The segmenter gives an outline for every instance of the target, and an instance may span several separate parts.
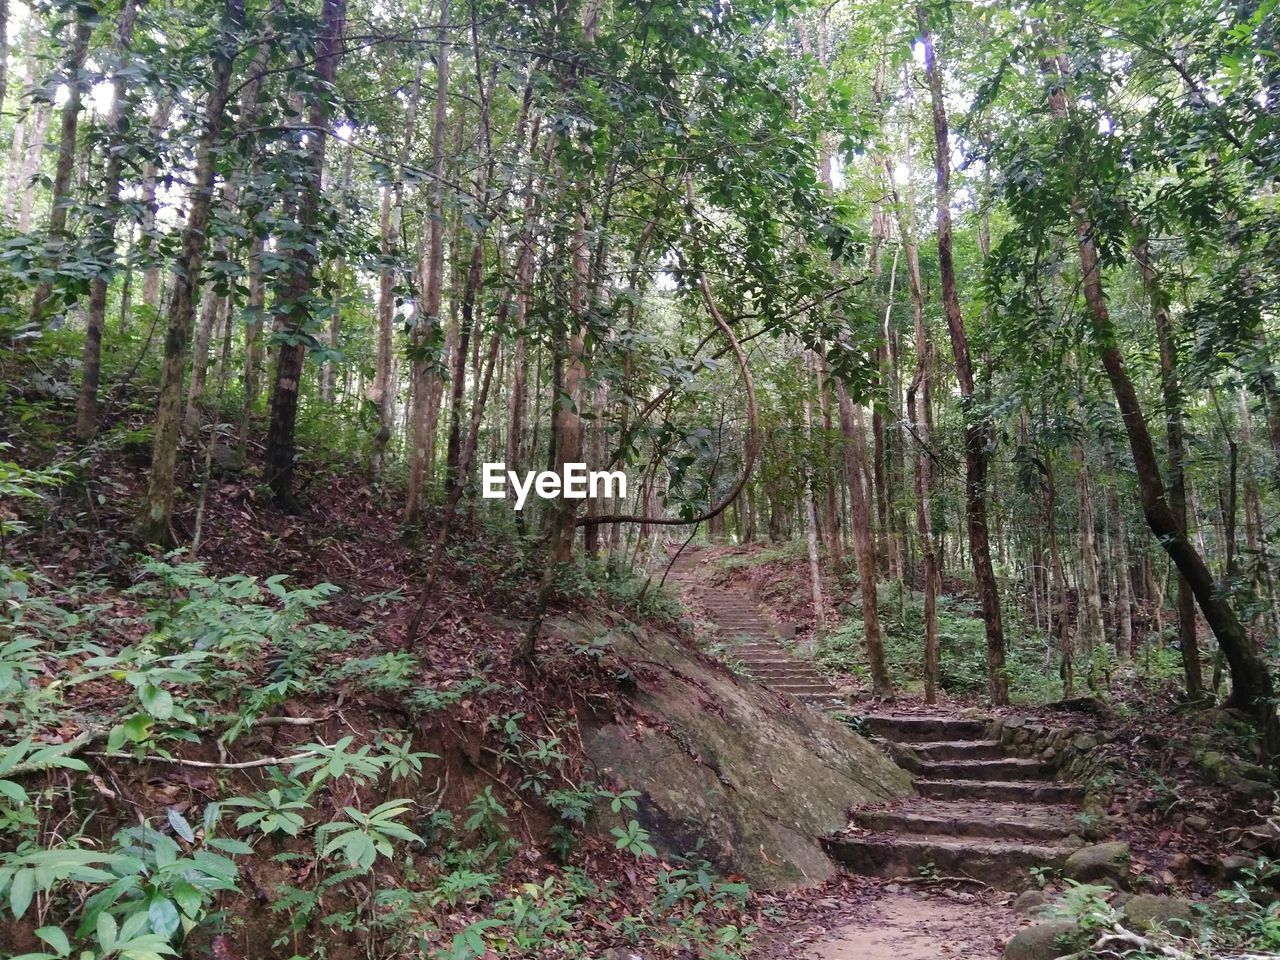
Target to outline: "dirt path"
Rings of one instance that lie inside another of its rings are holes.
[[[955,960],[996,960],[1002,956],[1004,944],[1022,924],[1009,910],[989,905],[970,894],[967,900],[958,901],[898,889],[890,883],[883,896],[868,905],[865,914],[829,932],[824,940],[798,955],[805,960],[939,960],[946,957]]]

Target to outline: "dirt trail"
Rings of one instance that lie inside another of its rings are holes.
[[[969,902],[954,902],[943,897],[900,890],[887,891],[882,896],[868,905],[865,914],[829,932],[826,939],[798,955],[803,960],[939,960],[944,957],[959,960],[993,960],[1002,956],[1003,944],[1022,925],[1010,911],[988,905],[972,896]]]

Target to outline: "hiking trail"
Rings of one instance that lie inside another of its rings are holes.
[[[883,879],[880,898],[861,906],[851,922],[802,955],[813,960],[920,960],[942,956],[973,958],[1000,957],[1003,940],[1021,924],[1008,909],[980,903],[973,894],[964,908],[918,892],[912,884],[950,881],[973,890],[1022,890],[1034,885],[1035,871],[1060,869],[1072,852],[1085,845],[1078,816],[1084,789],[1058,780],[1051,762],[1010,755],[1000,740],[990,738],[993,718],[969,710],[883,706],[864,710],[846,704],[834,686],[807,662],[789,652],[753,597],[741,587],[709,584],[700,576],[701,562],[698,552],[685,552],[673,564],[667,579],[674,589],[695,597],[725,645],[725,654],[761,685],[813,708],[846,714],[862,734],[880,743],[915,779],[915,795],[896,802],[854,809],[846,827],[824,839],[823,846],[851,874]],[[975,908],[990,912],[975,928]]]

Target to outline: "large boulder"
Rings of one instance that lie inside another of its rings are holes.
[[[701,844],[701,854],[723,872],[742,875],[753,887],[774,888],[821,882],[837,869],[818,844],[819,838],[845,826],[849,807],[909,795],[911,778],[878,749],[834,719],[737,676],[676,637],[656,630],[613,630],[614,650],[631,661],[636,684],[624,713],[583,720],[583,747],[612,788],[640,791],[637,818],[661,853],[685,853]],[[555,632],[582,643],[608,628],[594,621],[557,621]]]
[[[1183,898],[1150,894],[1141,894],[1129,898],[1122,907],[1121,913],[1127,924],[1140,930],[1145,930],[1158,926],[1177,934],[1188,934],[1194,927],[1195,916],[1193,903]]]
[[[1082,883],[1109,883],[1122,886],[1128,879],[1131,854],[1128,844],[1121,842],[1108,842],[1084,847],[1072,854],[1064,863],[1062,873],[1067,878]]]
[[[1074,920],[1055,920],[1035,924],[1024,929],[1014,936],[1005,948],[1005,960],[1055,960],[1078,951],[1084,938],[1083,931]]]

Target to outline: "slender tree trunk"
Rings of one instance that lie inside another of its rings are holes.
[[[76,147],[79,117],[88,83],[83,74],[93,24],[83,12],[71,25],[72,37],[65,64],[69,94],[62,108],[59,147],[54,176],[48,231],[50,244],[70,240],[65,236]],[[53,285],[49,280],[39,284],[34,293],[30,316],[31,327],[36,330],[43,326],[48,302],[53,292]]]
[[[806,525],[806,541],[812,600],[814,607],[814,634],[811,640],[811,650],[821,634],[825,632],[827,625],[826,606],[822,587],[814,488],[814,473],[810,460],[806,456],[803,474],[803,501]],[[806,352],[802,359],[804,368],[803,426],[806,449],[812,450],[813,433],[812,426],[812,397],[810,391],[810,371],[817,366]]]
[[[278,318],[283,325],[285,336],[278,351],[266,453],[266,478],[277,504],[285,510],[297,510],[293,489],[295,433],[301,383],[307,351],[306,330],[310,314],[316,255],[314,247],[308,244],[294,254],[283,288]],[[310,108],[310,127],[306,148],[307,178],[297,205],[297,222],[304,237],[314,229],[318,219],[329,110],[327,98],[317,95]],[[320,89],[332,87],[342,53],[347,0],[324,0],[320,30],[315,51],[315,78]]]
[[[380,252],[382,260],[379,272],[379,288],[377,309],[378,333],[375,375],[370,397],[378,410],[378,428],[371,447],[370,470],[377,477],[384,469],[386,447],[392,435],[394,406],[393,363],[395,298],[394,291],[396,270],[393,261],[400,243],[400,228],[403,212],[404,168],[415,131],[425,63],[419,57],[406,105],[404,136],[399,149],[394,183],[383,187],[380,214]]]
[[[1054,619],[1054,632],[1057,638],[1060,655],[1060,674],[1063,684],[1063,695],[1068,698],[1074,695],[1074,660],[1071,637],[1069,603],[1066,577],[1058,542],[1056,521],[1057,507],[1057,490],[1051,455],[1047,453],[1044,461],[1045,473],[1045,503],[1046,523],[1052,576],[1055,586],[1057,609]]]
[[[225,298],[217,293],[213,282],[205,284],[192,352],[191,377],[188,388],[182,430],[185,436],[191,437],[196,434],[200,425],[200,403],[203,398],[209,360],[209,353],[215,331],[222,318]],[[214,262],[226,259],[226,244],[219,240],[215,245]],[[224,200],[227,193],[223,190]]]
[[[150,155],[144,163],[141,185],[142,217],[141,222],[142,242],[144,249],[150,251],[154,249],[156,228],[158,161]],[[143,269],[142,304],[154,312],[160,310],[162,267],[157,258]],[[150,142],[156,143],[168,124],[173,103],[166,97],[156,107],[152,115],[149,128]]]
[[[244,393],[238,440],[239,448],[242,454],[247,446],[250,424],[259,400],[263,354],[262,332],[265,314],[266,294],[263,267],[264,238],[255,232],[250,239],[246,261],[247,283],[244,371]]]
[[[110,274],[101,272],[91,282],[86,321],[86,334],[82,354],[82,382],[77,407],[76,436],[79,441],[88,441],[96,431],[99,387],[101,372],[101,348],[110,278]],[[118,74],[112,81],[112,103],[107,117],[108,149],[100,206],[89,240],[89,245],[104,262],[113,263],[115,259],[115,223],[121,187],[121,155],[122,139],[119,128],[124,109],[125,78]],[[138,0],[125,0],[120,13],[115,40],[117,55],[123,56],[130,48],[138,10]],[[3,83],[0,79],[0,106],[3,102]],[[4,59],[3,43],[0,43],[0,65]],[[0,41],[4,31],[0,27]]]
[[[1178,370],[1176,334],[1168,308],[1168,303],[1154,270],[1148,244],[1144,233],[1135,245],[1134,253],[1150,303],[1160,350],[1161,385],[1165,414],[1168,475],[1168,506],[1176,524],[1183,535],[1187,533],[1187,494],[1184,469],[1185,449],[1182,413],[1182,393]],[[1188,696],[1194,699],[1203,693],[1203,683],[1198,644],[1194,595],[1186,578],[1179,573],[1176,597],[1177,628]]]
[[[934,349],[924,324],[920,300],[913,296],[915,307],[915,342],[917,362],[915,374],[907,393],[907,408],[916,442],[914,463],[915,507],[916,527],[922,554],[921,586],[923,594],[925,702],[931,705],[937,701],[940,667],[937,604],[938,568],[936,548],[932,528],[930,441],[931,431],[931,377]],[[915,262],[913,294],[918,294],[918,262]],[[915,258],[914,246],[910,253]]]
[[[1127,531],[1120,508],[1116,482],[1118,475],[1110,441],[1106,441],[1104,465],[1111,479],[1107,493],[1107,505],[1114,532],[1114,559],[1116,590],[1116,598],[1113,615],[1115,626],[1115,649],[1118,660],[1123,661],[1130,659],[1133,648],[1133,634],[1134,612],[1133,586]]]
[[[837,383],[837,391],[841,428],[845,441],[844,445],[850,500],[851,525],[854,536],[855,552],[859,573],[865,643],[874,692],[877,697],[893,700],[894,692],[885,657],[878,613],[878,600],[876,592],[877,568],[871,521],[866,443],[859,428],[858,415],[843,383]]]
[[[3,113],[7,90],[9,49],[10,49],[8,29],[9,13],[9,7],[8,0],[0,0],[0,114]]]
[[[1095,516],[1086,454],[1082,442],[1075,446],[1077,473],[1077,492],[1078,506],[1080,577],[1078,632],[1080,641],[1079,648],[1089,653],[1104,641],[1101,594],[1101,581],[1095,527]]]
[[[837,498],[837,475],[835,466],[829,462],[825,478],[825,494],[824,511],[828,557],[833,571],[837,576],[845,570]],[[820,380],[818,392],[825,447],[829,450],[833,427],[831,403],[832,381],[825,363],[818,357]]]
[[[213,194],[215,148],[221,143],[234,60],[243,22],[243,0],[226,0],[222,25],[223,35],[214,55],[213,80],[205,111],[205,120],[198,146],[190,206],[175,271],[175,290],[168,309],[168,324],[153,441],[152,463],[144,511],[139,526],[139,536],[146,543],[172,543],[171,525],[183,381],[187,348],[195,307],[195,291],[199,282]]]
[[[48,131],[52,116],[52,106],[46,102],[35,105],[33,114],[29,116],[31,135],[27,141],[26,153],[22,163],[19,177],[21,202],[19,206],[18,230],[21,234],[29,232],[33,215],[37,186],[33,181],[39,173]]]
[[[338,365],[336,358],[340,352],[342,336],[343,279],[346,268],[346,259],[344,253],[340,252],[334,259],[330,281],[333,290],[330,299],[330,312],[326,338],[329,356],[323,363],[321,375],[321,402],[326,405],[333,404],[335,399]],[[344,152],[344,157],[339,185],[339,214],[345,216],[348,212],[348,195],[351,185],[355,149],[348,147]]]
[[[421,315],[415,328],[415,342],[422,346],[439,326],[444,266],[444,182],[449,73],[449,18],[450,0],[441,0],[436,51],[437,82],[435,108],[431,140],[433,184],[425,263],[425,288]],[[405,518],[407,524],[417,523],[420,512],[420,503],[432,446],[429,434],[434,432],[434,419],[429,410],[431,391],[429,366],[423,358],[413,360],[413,388],[412,436]]]
[[[988,692],[993,705],[1006,705],[1009,699],[1008,678],[1005,663],[1005,645],[998,586],[990,555],[986,502],[987,449],[993,433],[988,419],[977,420],[974,408],[974,380],[967,335],[959,301],[952,251],[950,200],[950,164],[949,131],[943,96],[941,69],[928,27],[925,7],[917,6],[917,12],[925,54],[926,73],[931,95],[934,132],[937,211],[937,240],[943,300],[965,418],[966,510],[971,557],[986,629]]]

